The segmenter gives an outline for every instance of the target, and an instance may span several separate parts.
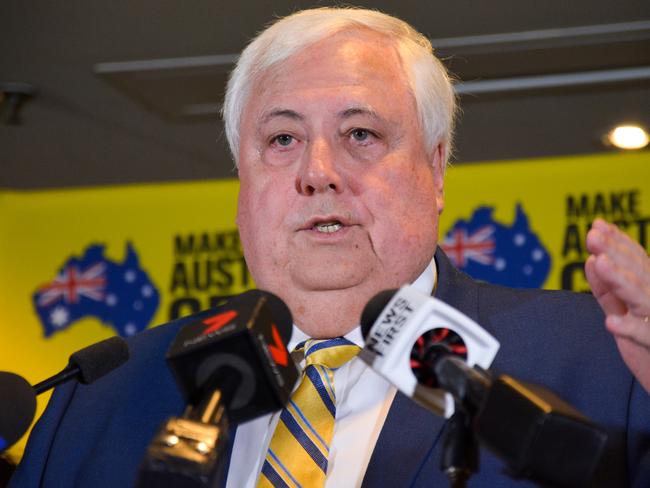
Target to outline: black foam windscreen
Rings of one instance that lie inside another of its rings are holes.
[[[84,384],[90,384],[125,363],[129,358],[129,351],[128,346],[125,340],[116,336],[99,342],[86,347],[72,354],[69,359],[69,365],[79,367],[79,381]]]
[[[380,292],[373,297],[364,308],[361,317],[361,329],[364,340],[372,328],[372,326],[383,310],[393,297],[398,291],[397,289],[389,289]]]
[[[13,373],[7,372],[0,372],[0,452],[12,445],[22,437],[29,427],[34,417],[36,408],[36,395],[30,384],[22,377]]]

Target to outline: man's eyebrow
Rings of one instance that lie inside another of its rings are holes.
[[[385,122],[387,120],[381,116],[375,111],[372,108],[365,106],[362,107],[353,107],[346,109],[342,111],[337,114],[338,118],[345,119],[357,115],[365,115],[377,120]]]
[[[267,123],[272,119],[276,117],[286,117],[292,119],[301,121],[304,120],[304,116],[296,111],[289,109],[281,109],[272,109],[269,111],[263,113],[261,119],[262,123]]]

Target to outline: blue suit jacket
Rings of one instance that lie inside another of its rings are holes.
[[[473,318],[501,342],[501,348],[493,365],[494,370],[549,387],[571,404],[609,431],[609,447],[596,485],[650,487],[650,398],[635,381],[620,358],[612,338],[604,329],[602,313],[591,296],[534,290],[516,290],[475,282],[454,268],[440,251],[436,255],[439,277],[436,296]],[[181,319],[138,335],[130,340],[131,358],[127,364],[90,386],[71,383],[57,389],[46,411],[32,433],[25,455],[12,481],[11,487],[124,487],[133,485],[139,464],[148,445],[162,421],[183,411],[184,404],[165,363],[164,356],[169,345],[186,320]],[[363,486],[447,486],[448,482],[439,470],[440,440],[444,420],[421,408],[399,393],[393,403],[367,469]],[[527,482],[515,481],[504,475],[502,463],[482,449],[480,472],[470,480],[470,485],[494,488],[505,486],[532,486]]]

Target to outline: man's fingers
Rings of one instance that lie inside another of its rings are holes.
[[[648,257],[646,250],[642,247],[640,243],[635,240],[622,230],[613,224],[603,221],[608,237],[613,241],[628,251],[630,255],[633,255],[640,259],[644,259]]]
[[[644,264],[645,271],[650,271],[650,261],[644,248],[637,242],[613,224],[608,223],[601,219],[596,219],[587,235],[587,248],[590,253],[597,255],[603,253],[611,254],[612,259],[622,264],[629,263]]]
[[[637,270],[623,267],[614,263],[608,254],[602,254],[593,258],[593,269],[596,275],[599,279],[599,285],[601,294],[604,292],[615,296],[626,305],[627,309],[637,316],[644,316],[650,313],[650,273],[647,275],[639,274]],[[611,313],[607,309],[606,313]]]
[[[638,316],[644,316],[650,312],[650,259],[643,248],[613,225],[597,219],[587,237],[588,248],[593,253],[588,260],[585,270],[594,294],[607,314],[625,315],[626,311],[610,296],[615,296],[629,311]]]
[[[587,260],[585,267],[585,273],[593,294],[599,303],[606,315],[623,315],[627,313],[627,308],[625,304],[613,291],[611,284],[606,280],[602,278],[596,269],[596,257],[592,255]]]
[[[626,364],[637,379],[646,390],[650,393],[650,354],[649,348],[623,336],[614,335],[619,350]]]
[[[606,319],[606,326],[609,331],[616,336],[629,339],[636,343],[650,349],[650,318],[647,316],[641,318],[629,313],[625,315],[608,315]]]

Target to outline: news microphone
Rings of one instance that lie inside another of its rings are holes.
[[[293,321],[288,307],[275,295],[259,290],[253,290],[228,299],[226,303],[190,322],[181,329],[167,352],[167,362],[188,406],[182,417],[172,417],[163,425],[154,438],[140,467],[138,486],[186,487],[193,486],[212,486],[220,475],[221,460],[228,438],[228,426],[230,422],[237,424],[283,408],[287,402],[299,377],[299,373],[285,346],[291,335]]]
[[[410,398],[439,415],[450,417],[454,410],[453,398],[437,387],[436,378],[431,373],[428,363],[438,350],[445,350],[461,355],[467,364],[487,369],[491,364],[499,348],[499,342],[473,320],[444,302],[418,291],[409,285],[397,290],[388,290],[378,293],[364,308],[361,319],[361,328],[366,344],[358,356]]]
[[[0,372],[0,399],[9,399],[8,403],[0,400],[0,452],[10,447],[24,435],[34,419],[36,408],[36,396],[65,382],[75,379],[83,384],[90,384],[125,363],[129,357],[128,345],[125,340],[120,337],[112,337],[86,347],[70,355],[68,366],[55,375],[37,384],[32,387],[25,379],[13,373],[5,372]]]
[[[472,418],[470,424],[480,443],[499,457],[509,467],[510,475],[556,486],[583,486],[591,480],[604,451],[607,435],[584,416],[548,389],[503,375],[494,379],[482,364],[471,365],[468,359],[474,349],[468,345],[475,342],[468,334],[468,329],[478,337],[477,324],[455,310],[454,321],[447,322],[460,338],[452,337],[451,343],[439,340],[442,332],[432,339],[429,331],[444,329],[447,323],[437,321],[439,317],[429,310],[440,305],[434,299],[415,291],[410,287],[404,287],[397,292],[384,292],[372,299],[362,316],[362,332],[368,343],[359,356],[406,394],[426,406],[424,390],[442,389],[452,395],[456,405]],[[395,375],[388,369],[393,363],[400,373]],[[416,389],[411,387],[413,381],[417,383]],[[459,346],[459,340],[468,347]],[[430,408],[438,414],[440,409]]]
[[[285,347],[291,336],[293,320],[289,309],[276,295],[260,290],[251,290],[230,299],[212,314],[190,323],[182,328],[169,348],[166,358],[175,379],[188,404],[195,405],[216,388],[221,390],[229,419],[234,423],[240,423],[267,413],[281,409],[287,401],[300,374]]]

